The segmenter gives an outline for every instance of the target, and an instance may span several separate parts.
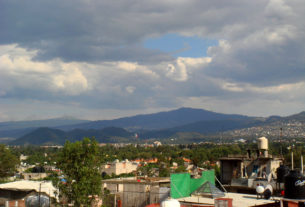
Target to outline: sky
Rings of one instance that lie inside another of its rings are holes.
[[[197,0],[117,0],[113,1],[99,0],[29,0],[25,1],[13,0],[0,0],[0,121],[10,121],[43,119],[68,116],[82,119],[99,120],[164,111],[185,107],[199,108],[229,114],[235,113],[253,116],[263,116],[276,115],[285,116],[305,111],[305,3],[301,0],[259,0],[255,1],[233,0],[215,0],[211,1]]]

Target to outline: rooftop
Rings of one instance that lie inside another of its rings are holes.
[[[243,207],[247,207],[252,206],[266,204],[275,202],[275,200],[280,200],[280,198],[276,197],[275,197],[272,199],[266,200],[268,199],[257,199],[257,196],[255,195],[250,194],[230,193],[226,193],[224,198],[229,198],[233,199],[233,206]],[[209,204],[214,205],[214,198],[200,197],[193,196],[191,197],[180,198],[178,199],[180,202],[187,203],[205,204]]]
[[[53,186],[51,182],[32,181],[24,180],[20,180],[22,181],[8,182],[10,183],[0,184],[0,189],[16,191],[31,191],[33,190],[37,192],[42,192],[52,197],[56,197],[54,193],[57,189]]]
[[[126,178],[119,178],[103,180],[104,183],[118,183],[116,184],[123,183],[130,183],[147,184],[151,184],[164,183],[168,183],[170,182],[170,178],[165,177],[167,178],[151,177],[130,177]]]

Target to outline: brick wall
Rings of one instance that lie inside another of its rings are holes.
[[[25,207],[25,201],[23,200],[18,200],[14,201],[6,201],[5,207]]]

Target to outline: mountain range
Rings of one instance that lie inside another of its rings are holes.
[[[86,120],[82,120],[76,119],[69,117],[64,117],[60,118],[54,119],[41,120],[21,121],[4,122],[0,122],[0,138],[18,138],[40,127],[50,127],[55,128],[59,126],[71,125],[89,122]]]
[[[259,117],[252,117],[235,114],[225,114],[213,112],[201,109],[183,108],[175,110],[144,115],[140,115],[110,120],[93,121],[81,120],[64,120],[62,119],[57,122],[53,120],[34,121],[22,123],[16,123],[12,122],[0,123],[0,137],[4,137],[3,134],[12,136],[4,136],[16,139],[7,143],[15,145],[30,144],[42,145],[40,144],[62,144],[67,140],[73,141],[82,139],[84,137],[95,137],[98,142],[108,143],[111,142],[128,142],[135,141],[135,132],[140,139],[163,139],[177,136],[182,133],[193,133],[198,137],[215,135],[224,132],[239,131],[256,128],[258,130],[264,127],[269,126],[278,127],[286,124],[291,126],[296,122],[298,126],[305,123],[305,112],[286,117],[274,116],[265,118]],[[5,125],[9,126],[6,130]]]
[[[199,121],[211,121],[233,119],[248,119],[249,117],[241,115],[229,114],[225,114],[213,112],[201,109],[185,108],[181,108],[176,110],[175,110],[144,115],[138,115],[130,117],[126,117],[112,120],[108,120],[94,121],[83,123],[68,126],[58,127],[61,129],[66,130],[70,130],[75,128],[88,129],[99,129],[112,126],[121,127],[132,131],[141,129],[148,130],[157,130],[176,127],[192,123]]]
[[[133,139],[133,133],[129,132],[122,128],[113,127],[109,127],[102,129],[98,130],[92,129],[89,130],[75,129],[67,132],[62,130],[44,127],[41,127],[25,135],[20,138],[10,142],[9,144],[14,145],[52,145],[56,144],[58,145],[62,145],[68,140],[73,142],[74,141],[80,140],[86,137],[95,137],[96,141],[101,143],[122,142],[126,142]]]

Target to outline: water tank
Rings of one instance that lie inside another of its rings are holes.
[[[305,199],[305,179],[304,175],[301,174],[300,171],[296,170],[291,170],[287,176],[285,176],[284,188],[285,190],[285,196],[283,197],[290,199]]]
[[[256,187],[256,193],[258,194],[262,194],[264,192],[265,188],[264,187],[259,185],[259,186]]]
[[[276,172],[277,178],[277,182],[280,183],[284,183],[284,178],[289,172],[289,167],[284,165],[280,165],[277,169]]]
[[[180,207],[180,204],[178,200],[172,199],[168,199],[166,200],[161,203],[161,207]]]
[[[259,150],[268,150],[268,139],[265,137],[261,137],[257,139],[258,147]]]

